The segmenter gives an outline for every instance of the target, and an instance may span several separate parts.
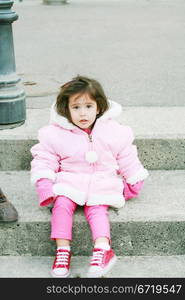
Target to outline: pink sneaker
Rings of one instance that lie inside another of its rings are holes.
[[[56,256],[53,264],[52,271],[52,276],[55,277],[68,277],[70,273],[69,268],[70,270],[70,263],[71,255],[71,251],[69,251],[65,249],[57,249],[56,252]]]
[[[87,277],[90,278],[101,277],[111,270],[117,259],[117,258],[113,250],[112,249],[108,250],[106,250],[98,248],[94,248],[93,250],[93,254],[90,263],[90,267],[88,271]]]

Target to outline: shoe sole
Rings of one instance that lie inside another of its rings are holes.
[[[108,273],[112,268],[116,262],[117,261],[117,257],[115,256],[114,256],[109,263],[102,271],[102,272],[97,273],[96,275],[95,271],[93,275],[93,273],[90,273],[86,276],[89,278],[98,278],[102,277]]]
[[[52,277],[57,278],[65,278],[69,277],[70,273],[70,271],[68,271],[68,273],[64,275],[56,275],[52,270],[51,273]]]

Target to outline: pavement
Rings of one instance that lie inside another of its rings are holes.
[[[22,79],[28,98],[32,96],[48,96],[56,94],[60,85],[78,74],[82,74],[96,78],[101,82],[109,98],[119,102],[125,106],[185,106],[184,96],[185,90],[184,80],[185,74],[184,56],[185,52],[185,28],[184,24],[185,4],[184,0],[111,0],[70,0],[68,5],[44,5],[42,0],[25,0],[21,2],[15,1],[13,8],[19,16],[18,20],[13,23],[14,41],[16,60],[17,72]]]

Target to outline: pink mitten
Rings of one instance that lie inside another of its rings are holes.
[[[137,197],[143,186],[144,182],[145,181],[140,181],[135,184],[132,185],[128,183],[125,180],[123,181],[124,185],[124,192],[123,192],[125,200],[129,200],[129,199]]]

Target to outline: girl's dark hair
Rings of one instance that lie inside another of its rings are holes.
[[[57,97],[56,105],[56,109],[58,114],[65,117],[71,122],[71,118],[68,106],[69,100],[70,97],[75,94],[82,94],[82,95],[86,93],[97,103],[97,107],[99,110],[99,114],[96,116],[98,117],[102,116],[106,110],[108,110],[109,106],[107,98],[101,85],[99,82],[93,79],[87,78],[88,77],[78,75],[70,81],[61,86],[60,91]]]

